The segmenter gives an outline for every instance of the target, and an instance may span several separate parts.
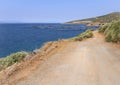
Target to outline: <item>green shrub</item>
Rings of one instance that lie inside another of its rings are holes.
[[[27,54],[24,52],[18,52],[14,54],[12,54],[4,58],[1,58],[0,61],[0,72],[3,68],[4,69],[12,65],[17,62],[19,62],[25,58]]]
[[[93,37],[93,35],[92,30],[88,30],[83,33],[73,38],[72,39],[76,41],[82,41],[84,39]]]
[[[104,26],[99,28],[98,32],[103,32],[107,29],[105,28],[108,28],[108,25],[106,25]]]
[[[114,21],[111,23],[99,29],[99,32],[103,32],[105,35],[105,37],[106,41],[111,42],[117,42],[115,43],[120,42],[120,20],[118,21]]]

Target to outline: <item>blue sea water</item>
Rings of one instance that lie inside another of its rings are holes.
[[[89,28],[84,25],[78,24],[74,25],[76,24],[0,24],[0,57],[4,57],[12,53],[18,52],[21,51],[26,51],[30,52],[41,47],[45,42],[58,40],[59,39],[63,39],[70,38],[79,34],[83,32]]]

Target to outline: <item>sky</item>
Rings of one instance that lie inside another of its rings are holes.
[[[32,23],[60,23],[69,21],[76,20],[93,17],[106,14],[113,12],[120,12],[120,0],[0,0],[0,22],[13,22],[20,23],[18,22],[25,23],[23,22]]]

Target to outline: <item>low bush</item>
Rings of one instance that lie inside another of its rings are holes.
[[[107,29],[109,25],[108,24],[102,27],[100,27],[98,31],[101,33],[105,31],[106,29],[106,27]]]
[[[99,31],[99,32],[103,32],[105,35],[105,37],[106,41],[111,42],[115,42],[116,43],[120,42],[120,20],[118,21],[114,21],[111,23],[105,26],[100,28]]]
[[[84,39],[93,37],[93,35],[92,30],[88,30],[83,33],[73,38],[72,39],[76,41],[82,41]]]
[[[16,63],[17,62],[19,62],[25,58],[27,54],[24,52],[18,52],[14,54],[12,54],[4,58],[1,58],[0,61],[0,71]]]

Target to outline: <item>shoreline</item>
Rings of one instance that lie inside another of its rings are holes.
[[[4,85],[4,83],[8,82],[8,83],[10,82],[12,83],[13,81],[17,83],[17,81],[15,80],[20,80],[25,78],[26,77],[32,72],[33,72],[37,69],[39,65],[47,59],[50,58],[51,55],[57,54],[57,53],[62,51],[66,46],[67,45],[71,43],[72,41],[73,43],[73,41],[66,39],[65,40],[61,40],[49,42],[45,43],[41,48],[36,50],[37,51],[30,53],[32,54],[27,55],[29,56],[25,58],[20,62],[18,62],[7,68],[2,70],[1,72],[0,70],[0,85]],[[18,77],[18,79],[14,80],[14,78],[22,73],[23,74],[24,74],[25,70],[27,73],[25,75],[22,75]],[[4,79],[9,79],[11,80],[7,81],[4,82]]]
[[[24,59],[24,60],[9,67],[4,70],[0,71],[0,85],[11,85],[9,84],[15,85],[20,81],[25,79],[30,75],[34,74],[35,71],[40,67],[41,67],[41,64],[45,63],[53,57],[53,56],[58,55],[62,53],[67,53],[63,51],[67,50],[68,53],[71,53],[74,49],[74,48],[78,47],[77,45],[81,46],[80,47],[85,43],[88,43],[89,46],[92,46],[87,42],[92,42],[94,43],[93,39],[94,40],[98,39],[97,38],[95,39],[96,36],[93,37],[93,38],[86,39],[82,41],[75,41],[68,39],[66,39],[55,41],[45,43],[41,48],[36,50],[35,52],[31,53],[32,54],[28,57]],[[108,43],[103,40],[104,39],[104,36],[100,34],[98,35],[97,36],[98,38],[103,41],[98,42],[98,44],[103,44],[105,42],[104,46],[107,45],[107,46],[111,46],[116,48],[117,44]],[[96,33],[98,34],[95,30],[94,34],[96,35]],[[53,62],[53,63],[58,61],[57,60]],[[71,47],[74,45],[75,45],[75,47]],[[57,59],[60,60],[58,59],[62,57],[62,56]],[[81,49],[83,48],[79,48]],[[77,52],[76,50],[75,52]],[[119,46],[120,48],[120,45]],[[70,52],[69,51],[70,49]]]
[[[83,33],[71,38],[58,40],[56,41],[51,41],[47,42],[42,46],[38,49],[36,49],[31,52],[25,52],[27,51],[19,52],[15,53],[10,55],[3,58],[0,58],[0,64],[1,62],[0,71],[4,70],[17,63],[21,62],[25,60],[33,57],[37,55],[37,53],[40,57],[45,55],[47,53],[48,54],[52,52],[50,51],[54,51],[54,49],[58,48],[61,43],[65,44],[64,43],[66,42],[81,41],[88,38],[92,38],[93,35],[92,30],[87,30],[84,32]]]

